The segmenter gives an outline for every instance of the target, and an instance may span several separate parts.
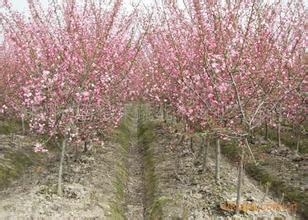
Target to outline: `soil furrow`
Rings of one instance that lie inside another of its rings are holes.
[[[144,195],[143,169],[143,163],[142,146],[139,146],[138,135],[138,125],[139,121],[138,117],[138,113],[136,109],[134,109],[133,116],[130,126],[131,130],[130,144],[128,150],[128,161],[127,165],[128,169],[127,198],[127,210],[126,217],[130,220],[135,220],[144,219],[144,205],[143,201]]]

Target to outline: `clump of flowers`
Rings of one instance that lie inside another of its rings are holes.
[[[48,148],[47,150],[41,143],[36,143],[34,146],[34,152],[38,153],[39,152],[44,153],[48,152]]]

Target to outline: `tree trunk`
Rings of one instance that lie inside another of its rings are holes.
[[[250,153],[253,160],[256,165],[257,163],[257,162],[251,149],[249,145],[249,143],[246,137],[245,139],[245,143],[249,151],[249,153]]]
[[[280,204],[282,204],[284,200],[284,196],[285,196],[284,192],[283,192],[280,199]]]
[[[194,153],[193,144],[193,137],[191,135],[190,140],[190,148],[192,153]]]
[[[66,143],[66,139],[65,136],[62,142],[62,148],[61,152],[60,165],[59,169],[58,184],[58,188],[57,192],[59,196],[63,196],[62,182],[63,170],[63,166],[65,153]]]
[[[78,146],[76,143],[74,146],[74,161],[76,162],[78,159]]]
[[[164,102],[163,107],[163,121],[166,122],[167,121],[166,112],[166,105]]]
[[[240,210],[241,193],[242,182],[243,176],[243,165],[244,155],[244,151],[242,148],[241,158],[239,166],[238,180],[237,191],[236,209],[236,214],[238,214]]]
[[[21,119],[22,125],[22,135],[25,135],[25,124],[24,117],[23,115]]]
[[[253,144],[255,144],[255,129],[251,129],[250,132],[250,142]]]
[[[300,142],[301,134],[299,129],[297,136],[296,147],[296,154],[299,154],[300,144]]]
[[[220,147],[220,140],[221,139],[217,138],[216,143],[216,170],[215,175],[216,173],[215,177],[216,175],[216,182],[219,182],[220,178],[220,150],[221,152]]]
[[[261,201],[261,203],[263,203],[268,195],[269,189],[269,184],[267,181],[265,187],[265,192],[263,197]]]
[[[144,120],[147,121],[148,117],[148,111],[147,106],[145,103],[143,110],[144,110],[143,115]]]
[[[182,134],[178,143],[176,144],[178,145],[182,145],[182,144],[185,139],[185,135],[183,134]]]
[[[205,173],[207,168],[207,164],[208,156],[209,147],[210,143],[209,144],[209,139],[207,136],[206,143],[205,145],[204,137],[202,137],[203,153],[203,172]]]
[[[137,111],[137,115],[138,125],[141,118],[141,104],[139,101]]]
[[[278,148],[282,147],[281,146],[281,116],[279,111],[277,114],[277,134]]]
[[[88,148],[87,141],[84,141],[84,151],[82,152],[86,153],[88,150]]]
[[[268,119],[266,119],[265,124],[265,140],[268,141]]]

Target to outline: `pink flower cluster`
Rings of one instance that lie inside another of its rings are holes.
[[[37,152],[44,153],[48,152],[48,148],[47,150],[41,143],[36,143],[34,146],[34,152],[39,153]]]

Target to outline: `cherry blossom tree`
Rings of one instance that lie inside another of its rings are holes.
[[[147,96],[157,102],[168,102],[175,108],[177,113],[183,115],[187,123],[191,124],[193,128],[199,127],[207,133],[213,133],[217,139],[216,160],[216,180],[219,180],[219,170],[220,138],[229,137],[238,139],[242,152],[239,170],[237,208],[240,200],[244,152],[243,146],[247,147],[252,158],[256,162],[249,144],[249,139],[252,135],[255,128],[260,127],[265,118],[277,117],[278,131],[278,146],[280,146],[280,123],[282,115],[289,115],[293,112],[298,110],[298,106],[305,108],[297,93],[305,80],[306,74],[304,63],[305,45],[304,29],[307,16],[304,9],[303,1],[292,1],[286,2],[276,1],[268,3],[254,0],[242,1],[217,1],[188,0],[183,1],[186,8],[182,9],[173,1],[169,1],[161,8],[158,4],[157,15],[158,25],[154,25],[148,37],[144,53],[148,58],[148,74],[146,74]]]
[[[273,109],[278,109],[278,104],[289,98],[304,79],[305,73],[301,62],[304,50],[304,38],[303,34],[305,20],[303,1],[262,3],[257,1],[184,1],[186,8],[182,9],[172,2],[156,10],[160,19],[159,26],[153,26],[152,34],[148,37],[146,53],[149,57],[150,73],[148,79],[150,83],[149,96],[159,101],[167,98],[180,114],[184,115],[189,122],[200,125],[204,128],[217,130],[217,132],[237,136],[247,136],[256,127],[260,126],[263,118],[269,114],[273,115]]]
[[[47,134],[51,137],[56,137],[62,140],[62,149],[59,176],[58,193],[62,194],[61,186],[64,155],[67,142],[72,143],[88,142],[98,136],[101,131],[109,127],[117,124],[122,114],[123,105],[127,96],[127,79],[137,58],[143,34],[136,36],[132,25],[136,15],[136,11],[128,15],[120,12],[122,1],[118,0],[108,4],[102,1],[97,2],[85,1],[79,4],[74,1],[64,1],[61,5],[54,1],[49,4],[47,10],[43,10],[39,1],[28,1],[31,14],[30,19],[12,10],[9,3],[4,6],[5,11],[1,14],[2,27],[4,31],[5,43],[12,51],[12,61],[18,61],[18,69],[10,73],[14,79],[10,84],[11,88],[15,88],[14,97],[18,97],[15,108],[18,115],[25,118],[29,123],[30,129],[38,133]]]

